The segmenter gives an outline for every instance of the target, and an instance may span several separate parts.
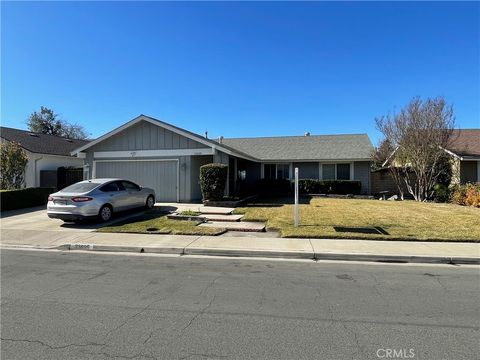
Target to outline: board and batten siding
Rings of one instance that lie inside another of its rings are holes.
[[[88,151],[123,151],[173,149],[188,149],[207,148],[209,147],[196,141],[192,140],[161,127],[145,121],[142,121],[134,125],[89,148]]]
[[[145,121],[142,121],[134,125],[89,148],[85,152],[85,162],[89,168],[89,178],[93,178],[94,164],[94,160],[106,160],[110,161],[121,160],[134,160],[171,159],[178,159],[179,172],[179,201],[189,201],[199,194],[197,189],[192,189],[192,183],[196,182],[192,177],[192,156],[172,156],[150,157],[126,157],[110,158],[94,157],[94,152],[117,151],[160,150],[189,149],[197,149],[208,148],[207,146],[163,128]]]
[[[370,194],[370,183],[371,165],[369,161],[364,161],[358,162],[354,162],[354,178],[353,180],[361,181],[361,194]]]

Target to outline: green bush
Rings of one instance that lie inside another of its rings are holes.
[[[454,188],[452,195],[452,202],[460,205],[464,205],[476,207],[480,207],[480,183],[472,184],[474,183],[468,183],[463,185],[459,185]]]
[[[299,181],[299,190],[301,194],[337,194],[341,195],[352,194],[356,195],[360,194],[361,188],[361,181],[337,180],[325,180],[307,179],[303,179]]]
[[[450,190],[448,186],[440,183],[438,183],[434,185],[434,193],[433,195],[434,201],[439,202],[446,202],[450,201],[451,194]]]
[[[48,196],[52,193],[55,192],[55,188],[25,188],[27,189],[7,190],[2,190],[0,193],[0,210],[3,211],[19,209],[37,206],[46,205],[48,200]]]
[[[200,184],[203,197],[204,200],[221,200],[224,196],[226,184],[227,179],[228,169],[227,165],[221,164],[213,163],[211,164],[207,164],[200,167]]]

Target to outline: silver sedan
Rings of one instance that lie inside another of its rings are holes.
[[[98,217],[103,221],[108,221],[112,218],[113,213],[139,207],[153,208],[155,201],[155,193],[153,189],[142,187],[130,181],[121,179],[93,179],[76,183],[48,196],[47,213],[50,218],[56,218],[66,221],[77,221],[88,218]]]

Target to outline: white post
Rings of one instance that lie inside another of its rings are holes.
[[[298,207],[299,199],[299,191],[298,184],[299,178],[298,173],[298,169],[296,166],[295,171],[294,190],[295,197],[294,210],[294,226],[296,227],[298,226],[299,218],[298,220],[299,211]]]

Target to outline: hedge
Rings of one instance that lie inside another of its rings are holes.
[[[210,163],[212,164],[207,164],[200,167],[200,185],[204,201],[205,200],[221,200],[225,194],[225,190],[228,172],[228,168],[227,165],[215,163]]]
[[[299,192],[302,194],[337,194],[341,195],[352,194],[356,195],[360,194],[361,188],[361,181],[339,180],[324,180],[308,179],[304,179],[299,181]]]
[[[14,190],[0,190],[0,211],[12,210],[25,208],[43,205],[47,205],[48,197],[51,193],[55,192],[54,188],[39,187],[37,188],[30,188]]]

